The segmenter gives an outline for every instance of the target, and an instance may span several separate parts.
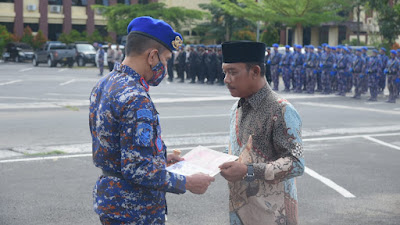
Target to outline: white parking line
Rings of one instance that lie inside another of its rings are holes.
[[[61,83],[58,85],[62,86],[72,83],[76,81],[75,79],[71,79],[71,80]]]
[[[32,68],[27,68],[19,70],[19,72],[24,72],[34,69]]]
[[[11,84],[15,83],[22,82],[22,80],[14,80],[12,81],[1,83],[0,82],[0,86]]]
[[[329,187],[336,191],[343,196],[347,198],[355,198],[355,196],[351,193],[331,180],[323,176],[322,176],[313,170],[307,167],[305,169],[305,173],[306,173],[312,177],[320,181]]]
[[[369,136],[363,136],[363,138],[385,146],[398,150],[400,150],[400,147],[389,143],[385,142]]]
[[[350,106],[339,105],[327,104],[320,103],[306,102],[300,102],[296,104],[298,104],[311,106],[324,107],[330,108],[345,109],[355,110],[366,111],[383,113],[385,114],[400,115],[400,112],[398,111],[387,110],[383,110],[371,108],[358,107]]]

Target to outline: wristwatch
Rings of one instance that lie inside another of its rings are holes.
[[[255,179],[254,168],[252,164],[248,164],[247,167],[247,173],[244,178],[245,181],[250,182],[254,181]]]

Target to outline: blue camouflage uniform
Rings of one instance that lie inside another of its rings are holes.
[[[301,52],[301,50],[302,46],[298,45],[296,47],[297,51],[293,56],[292,66],[294,69],[294,79],[295,83],[294,88],[296,93],[300,93],[302,92],[303,80],[303,76],[304,72],[303,68],[304,60],[304,56]]]
[[[337,76],[337,70],[336,65],[337,59],[339,56],[338,52],[336,50],[338,49],[335,47],[331,47],[331,54],[332,52],[334,62],[330,73],[330,79],[331,89],[331,93],[333,90],[333,92],[337,91],[337,83],[338,85]]]
[[[322,71],[321,76],[321,82],[322,90],[323,94],[330,94],[331,92],[331,77],[330,73],[331,73],[334,62],[334,56],[330,51],[326,51],[326,52],[322,54],[320,62],[320,67]]]
[[[98,64],[100,72],[99,75],[101,76],[103,75],[104,67],[104,56],[105,54],[104,49],[103,49],[101,44],[99,44],[99,48],[98,52],[99,50],[98,57]]]
[[[400,81],[399,74],[400,70],[399,72],[400,67],[398,59],[396,57],[397,53],[395,50],[391,50],[391,58],[389,59],[385,69],[384,72],[387,76],[387,80],[389,92],[389,98],[387,102],[391,103],[395,103],[398,93],[397,83],[395,83]]]
[[[318,58],[318,65],[316,81],[317,83],[317,90],[315,91],[320,92],[322,91],[321,77],[322,71],[322,70],[319,66],[322,56],[323,53],[322,48],[321,46],[318,46],[318,54],[317,52]]]
[[[166,171],[167,149],[161,137],[161,128],[159,120],[159,115],[148,92],[149,84],[138,73],[128,66],[116,63],[112,72],[98,81],[91,93],[90,101],[89,125],[92,138],[92,152],[94,165],[102,170],[103,175],[99,177],[93,189],[94,209],[99,216],[103,224],[164,224],[166,211],[166,192],[181,194],[185,192],[186,177]],[[178,38],[180,34],[173,32],[172,28],[163,21],[155,20],[150,17],[138,17],[132,21],[128,27],[128,32],[145,32],[152,36],[157,36],[149,32],[171,33]],[[159,83],[165,75],[165,67],[159,65],[151,69],[155,75],[149,81],[155,86],[154,78]],[[166,39],[165,43],[174,43],[172,36],[159,37]],[[158,28],[142,31],[144,25],[151,28],[156,26]]]
[[[389,59],[386,55],[386,50],[385,48],[381,48],[381,54],[379,55],[382,65],[382,69],[378,72],[379,78],[379,91],[381,94],[384,90],[386,86],[386,73],[385,75],[384,70],[386,67],[387,63]]]
[[[366,62],[364,58],[360,55],[356,55],[355,59],[354,59],[351,71],[353,74],[353,82],[355,89],[355,95],[352,97],[359,99],[362,93],[362,80],[364,76]],[[360,51],[358,48],[357,51]]]
[[[338,75],[338,95],[345,96],[347,87],[348,67],[349,61],[351,56],[347,53],[350,51],[346,48],[343,48],[343,53],[338,55],[337,61],[336,64],[336,68],[338,72],[337,77]]]
[[[362,77],[361,77],[362,93],[363,94],[365,94],[368,90],[368,76],[366,76],[366,70]],[[367,47],[363,47],[362,49],[363,53],[362,56],[365,60],[366,64],[366,66],[368,62],[370,57],[367,54],[367,53],[368,48]]]
[[[368,77],[368,85],[370,92],[371,97],[370,97],[369,101],[375,101],[377,100],[379,81],[379,77],[378,72],[383,69],[382,68],[382,64],[380,59],[381,58],[377,56],[378,52],[377,50],[372,50],[374,51],[374,55],[370,57],[366,65],[366,70]]]
[[[290,82],[292,71],[291,67],[292,59],[292,54],[290,51],[290,46],[287,45],[286,47],[286,51],[285,55],[282,56],[280,64],[280,68],[282,68],[282,76],[285,88],[284,91],[289,92],[290,90]]]
[[[312,94],[314,93],[316,84],[317,74],[317,69],[319,62],[319,58],[317,54],[315,53],[314,52],[314,48],[313,46],[309,46],[310,51],[308,55],[308,57],[305,63],[306,71],[306,83],[307,93]]]
[[[270,59],[266,62],[271,65],[271,74],[273,85],[273,90],[278,91],[279,89],[279,64],[282,58],[282,54],[278,52],[278,49],[279,45],[277,44],[273,44],[274,49],[274,53],[272,54]]]

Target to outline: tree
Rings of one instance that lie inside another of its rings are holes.
[[[26,26],[23,31],[23,35],[20,41],[24,43],[26,43],[30,45],[31,46],[33,46],[33,40],[34,38],[32,33],[32,29],[28,26]]]
[[[46,44],[47,39],[44,35],[42,31],[40,29],[35,36],[33,42],[33,48],[35,49],[39,49],[45,42]]]
[[[390,45],[393,45],[396,39],[400,34],[400,9],[399,0],[367,0],[368,6],[372,9],[376,10],[378,13],[378,23],[380,32],[383,37],[388,41]]]
[[[244,29],[246,27],[250,27],[250,29],[255,28],[254,22],[246,20],[242,18],[238,18],[231,15],[218,5],[212,2],[209,4],[199,4],[200,8],[209,11],[208,21],[200,24],[193,29],[204,38],[201,41],[205,39],[215,39],[219,43],[226,41],[230,41],[234,33]],[[229,1],[235,1],[231,0]]]
[[[2,25],[0,25],[0,55],[1,57],[4,50],[4,48],[11,40],[11,35],[7,30],[6,26]]]
[[[79,31],[72,29],[70,33],[69,34],[63,33],[59,36],[58,40],[64,43],[68,43],[66,44],[72,43],[78,41],[86,41],[86,36],[82,35]]]
[[[174,7],[166,8],[165,3],[150,3],[148,4],[132,4],[134,5],[116,4],[111,6],[93,5],[92,8],[96,9],[101,11],[103,16],[107,18],[107,30],[116,32],[119,35],[125,35],[127,32],[126,28],[133,18],[144,16],[150,16],[154,18],[161,19],[171,24],[175,29],[179,31],[183,24],[187,24],[196,19],[202,19],[204,13],[198,10],[193,10],[187,9],[180,7]]]
[[[213,3],[217,4],[232,15],[247,19],[255,22],[258,21],[262,21],[266,23],[271,23],[278,22],[291,27],[295,27],[295,42],[302,45],[303,27],[306,26],[319,25],[324,22],[339,21],[344,19],[337,14],[345,4],[346,0],[261,0],[257,2],[253,0],[237,0],[237,3],[230,2],[229,0],[220,0],[222,1],[212,0]]]

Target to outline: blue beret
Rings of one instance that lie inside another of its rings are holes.
[[[391,50],[390,53],[397,55],[397,54],[396,50]]]
[[[371,52],[378,53],[378,50],[375,49]]]
[[[363,50],[359,48],[355,50],[361,52]]]
[[[314,46],[312,45],[307,46],[311,49],[314,49]]]
[[[276,43],[275,43],[271,46],[275,47],[279,47],[280,46]]]
[[[347,47],[349,48],[347,49],[352,50],[352,47],[350,46]]]
[[[320,46],[316,47],[319,49],[322,49],[322,47]]]
[[[222,44],[222,57],[224,63],[232,63],[261,62],[265,62],[265,51],[266,47],[264,43],[259,42],[243,41],[234,41],[232,42],[226,42]]]
[[[336,47],[333,46],[329,48],[333,49],[331,50],[336,50]]]
[[[296,48],[301,49],[303,47],[300,45],[296,45]]]
[[[339,49],[343,49],[344,48],[340,45],[339,45],[335,48]]]
[[[346,52],[350,52],[350,51],[347,47],[343,47],[343,48]]]
[[[146,16],[138,17],[132,20],[129,24],[127,28],[127,32],[128,34],[132,32],[141,34],[148,37],[153,39],[165,46],[165,47],[171,51],[175,49],[177,51],[184,41],[180,33],[175,32],[169,24],[161,20],[156,19]]]
[[[323,42],[322,47],[325,47],[329,45],[325,43],[324,43]]]
[[[397,49],[397,52],[400,52],[400,49]]]
[[[101,48],[104,46],[101,44],[99,44],[98,47]]]
[[[362,46],[362,50],[363,50],[367,51],[368,49],[368,48],[364,46],[363,48]]]
[[[286,45],[285,48],[290,48],[290,46],[288,45]]]
[[[380,49],[386,52],[387,50],[383,47]]]

